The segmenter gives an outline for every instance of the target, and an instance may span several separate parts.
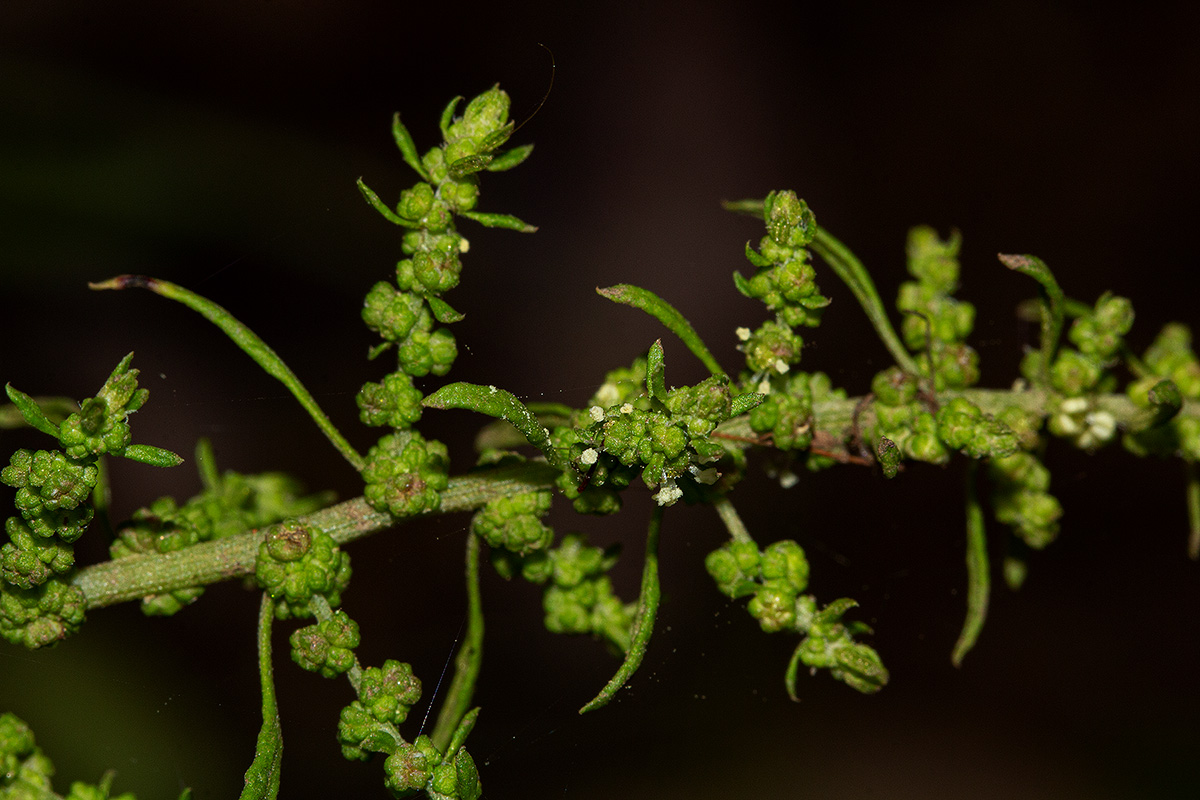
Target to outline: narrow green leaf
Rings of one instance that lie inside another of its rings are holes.
[[[533,150],[534,144],[530,144],[515,147],[496,155],[493,160],[487,167],[487,171],[497,172],[506,171],[515,167],[522,163],[529,157]]]
[[[274,614],[274,604],[269,595],[264,592],[261,600],[257,637],[258,643],[260,679],[262,690],[262,709],[263,723],[257,738],[256,755],[245,775],[245,784],[239,800],[275,800],[279,792],[283,742],[274,689],[271,656],[271,631]]]
[[[630,648],[617,672],[596,697],[582,707],[578,713],[582,714],[599,708],[609,703],[616,694],[639,668],[652,635],[661,595],[658,570],[658,543],[664,507],[654,507],[648,529],[639,603],[632,627]]]
[[[885,479],[892,479],[897,475],[900,467],[901,453],[894,441],[886,437],[880,437],[876,452]]]
[[[425,398],[421,403],[426,407],[443,409],[460,408],[507,420],[523,434],[527,440],[541,451],[549,463],[555,466],[562,466],[560,457],[551,444],[549,432],[527,408],[511,393],[493,386],[484,386],[463,382],[458,382],[442,387]]]
[[[665,370],[664,355],[661,340],[656,340],[649,349],[647,360],[646,388],[649,396],[665,407],[667,397],[665,382]]]
[[[468,533],[467,540],[465,568],[467,588],[468,608],[467,630],[455,658],[455,673],[440,710],[431,737],[435,746],[450,758],[448,748],[466,716],[472,700],[474,690],[481,666],[484,630],[484,622],[479,571],[479,536]]]
[[[805,639],[801,639],[801,641],[794,650],[785,672],[785,688],[790,699],[794,702],[801,702],[795,690],[798,673],[801,662],[801,654]]]
[[[32,427],[57,439],[59,435],[59,427],[49,420],[36,401],[30,396],[18,390],[10,384],[6,384],[6,394],[28,424]]]
[[[398,215],[383,202],[374,191],[365,185],[360,177],[357,181],[357,185],[362,195],[370,205],[389,221],[397,225],[409,228],[415,228],[419,226],[411,221],[404,219]]]
[[[461,750],[475,725],[481,708],[477,707],[467,712],[462,718],[455,729],[445,753],[445,760],[450,761]]]
[[[747,413],[759,405],[766,400],[767,395],[755,392],[749,392],[732,398],[731,409],[731,416],[734,417]]]
[[[54,436],[58,435],[58,423],[80,410],[77,402],[71,398],[63,397],[39,396],[32,398],[34,402],[54,427],[55,431]],[[9,403],[0,406],[0,429],[13,429],[25,427],[30,425],[16,405]]]
[[[241,349],[269,374],[284,384],[307,412],[327,438],[356,470],[361,471],[366,463],[333,424],[298,378],[274,351],[249,328],[218,304],[173,283],[142,275],[122,275],[97,283],[90,283],[89,287],[95,290],[119,290],[129,288],[143,288],[180,303],[200,314],[218,327]]]
[[[755,217],[761,220],[764,216],[765,204],[763,200],[747,199],[734,201],[722,201],[721,205],[723,209],[732,212]]]
[[[394,114],[392,130],[393,136],[405,162],[425,181],[429,181],[430,177],[422,164],[414,141],[406,127],[402,124],[399,113]]]
[[[462,96],[456,96],[447,104],[442,113],[439,123],[439,127],[444,141],[448,140],[448,129],[453,121],[453,116],[458,104],[464,99]]]
[[[512,215],[467,211],[463,211],[458,214],[472,220],[487,227],[507,229],[525,233],[532,233],[537,231],[537,227],[529,224]]]
[[[854,295],[863,309],[879,337],[899,367],[907,373],[915,375],[920,374],[918,366],[896,333],[867,269],[852,251],[823,228],[818,227],[815,237],[810,246],[813,252],[820,256],[833,270]]]
[[[211,440],[206,437],[200,437],[197,442],[194,456],[204,489],[209,492],[219,492],[222,485],[221,477],[215,462],[215,455],[212,445]]]
[[[733,273],[733,279],[735,287],[739,293],[747,297],[753,297],[750,286],[749,281],[741,275],[741,273],[735,270]]]
[[[171,451],[151,445],[133,444],[126,447],[122,457],[152,466],[167,468],[177,466],[185,461],[182,457]]]
[[[438,297],[430,294],[426,299],[435,318],[438,321],[444,324],[451,324],[463,320],[465,316],[454,309],[445,301]]]
[[[1041,360],[1039,371],[1039,379],[1043,386],[1048,385],[1051,365],[1055,356],[1063,327],[1064,309],[1064,295],[1048,266],[1042,260],[1030,255],[1013,255],[999,254],[998,258],[1006,267],[1032,277],[1039,285],[1039,293],[1043,307],[1041,318]]]
[[[490,153],[481,153],[461,157],[448,166],[448,174],[451,180],[457,180],[485,169],[491,164],[494,158]]]
[[[967,536],[966,559],[968,584],[967,597],[967,615],[952,654],[952,663],[957,667],[961,666],[962,660],[975,644],[982,630],[987,614],[990,590],[990,579],[984,516],[975,485],[976,461],[972,460],[966,475],[966,530]]]
[[[640,309],[654,317],[681,340],[693,354],[697,356],[713,375],[722,375],[726,374],[704,344],[693,327],[679,311],[650,291],[630,284],[619,284],[608,288],[597,288],[597,292],[608,299]]]
[[[482,796],[481,785],[477,768],[468,751],[464,748],[459,750],[454,757],[456,780],[457,800],[479,800]]]

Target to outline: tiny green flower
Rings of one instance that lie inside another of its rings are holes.
[[[355,663],[353,649],[360,644],[359,626],[341,610],[336,610],[330,619],[295,630],[290,637],[292,659],[305,670],[318,672],[324,677],[331,678],[348,671]]]

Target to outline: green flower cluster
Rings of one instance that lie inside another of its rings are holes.
[[[907,243],[908,271],[917,280],[901,283],[896,307],[905,315],[900,332],[907,347],[914,352],[927,354],[918,363],[937,391],[971,386],[979,380],[978,356],[975,350],[964,343],[974,324],[975,310],[972,304],[954,299],[952,295],[957,288],[960,268],[957,258],[962,239],[956,232],[947,240],[940,240],[933,228],[919,226],[910,230]]]
[[[521,556],[506,550],[492,550],[492,561],[498,573],[507,580],[519,573],[528,582],[547,585],[543,598],[546,628],[555,633],[590,634],[606,640],[623,653],[630,647],[631,630],[636,604],[624,604],[614,594],[607,573],[617,561],[615,551],[587,545],[583,535],[567,534],[558,547]]]
[[[928,407],[920,390],[919,378],[894,366],[875,374],[872,383],[876,424],[875,439],[891,441],[904,457],[930,463],[942,464],[949,460],[949,452],[939,435],[937,418]]]
[[[373,358],[394,345],[398,356],[398,369],[379,382],[367,382],[356,396],[362,422],[372,426],[389,426],[402,435],[420,419],[422,394],[412,380],[430,374],[441,376],[449,370],[458,353],[455,338],[447,328],[435,326],[455,322],[463,318],[440,297],[459,283],[462,266],[460,256],[468,251],[470,243],[455,230],[454,216],[464,216],[486,225],[525,231],[535,230],[512,216],[474,212],[478,197],[478,171],[503,171],[519,164],[531,153],[531,145],[498,152],[513,131],[513,124],[508,121],[509,97],[495,86],[469,102],[461,118],[453,117],[461,98],[456,98],[445,108],[440,125],[444,143],[419,156],[411,135],[396,115],[393,134],[404,160],[422,180],[402,193],[394,211],[360,181],[359,186],[365,198],[383,217],[405,229],[401,247],[407,257],[397,263],[395,283],[377,282],[367,294],[362,314],[364,322],[385,341],[369,354]],[[438,507],[437,492],[446,486],[447,461],[441,444],[384,437],[374,451],[378,459],[369,469],[367,494],[375,508],[404,516]],[[412,463],[396,467],[393,462],[398,458]],[[404,457],[396,453],[413,445]]]
[[[554,537],[553,530],[541,522],[541,518],[550,510],[552,499],[551,491],[539,491],[493,499],[475,514],[471,523],[472,531],[494,548],[501,548],[523,555],[549,547]]]
[[[814,596],[803,594],[808,585],[809,565],[801,546],[790,539],[772,543],[762,552],[752,541],[731,541],[706,556],[705,566],[721,592],[732,598],[751,597],[747,609],[765,632],[792,631],[805,636],[798,647],[788,674],[789,691],[794,695],[795,663],[803,663],[813,669],[828,669],[833,677],[864,693],[876,692],[887,683],[888,674],[874,648],[854,641],[853,634],[871,632],[861,623],[843,624],[840,617],[858,603],[845,597],[818,611]]]
[[[68,456],[74,459],[82,459],[107,453],[116,456],[122,456],[132,440],[127,418],[144,405],[149,393],[145,388],[139,389],[137,383],[138,370],[129,368],[133,354],[129,353],[114,370],[96,396],[83,401],[78,412],[72,414],[60,424],[59,439]]]
[[[940,408],[936,416],[938,437],[949,447],[962,452],[972,459],[991,458],[1000,458],[1016,453],[1019,448],[1019,441],[1016,433],[1003,422],[983,414],[980,408],[966,399],[959,397],[951,400]]]
[[[751,429],[760,434],[770,434],[773,446],[781,450],[805,450],[811,445],[814,429],[813,425],[812,386],[813,379],[826,378],[822,373],[810,374],[796,371],[774,386],[767,384],[764,388],[770,389],[763,402],[750,412],[749,421]]]
[[[84,623],[86,600],[81,590],[58,578],[51,578],[39,586],[29,589],[5,586],[0,592],[0,637],[9,642],[33,649],[55,643],[77,630]]]
[[[293,520],[272,526],[259,546],[255,572],[256,581],[275,601],[275,616],[280,619],[311,616],[313,612],[309,605],[313,595],[323,595],[333,607],[340,603],[341,594],[348,585],[351,574],[349,555],[339,549],[330,535]]]
[[[1166,394],[1163,382],[1168,381],[1176,387],[1177,400],[1200,400],[1200,362],[1192,348],[1192,336],[1188,327],[1180,323],[1172,323],[1165,326],[1142,357],[1151,374],[1132,383],[1126,391],[1134,403],[1149,410],[1164,404],[1160,394]],[[1172,410],[1166,410],[1171,416],[1166,420],[1156,419],[1159,415],[1151,415],[1151,424],[1144,429],[1127,432],[1123,440],[1124,447],[1136,454],[1178,455],[1190,462],[1200,461],[1200,420],[1194,416],[1174,415]]]
[[[551,434],[551,444],[571,466],[557,483],[580,513],[610,513],[620,508],[619,493],[639,474],[646,486],[657,490],[654,499],[661,505],[671,505],[685,496],[685,490],[699,492],[699,486],[714,484],[720,475],[714,464],[727,454],[726,447],[708,438],[719,423],[753,406],[743,400],[736,405],[725,376],[713,376],[695,385],[665,391],[661,343],[652,346],[645,378],[644,402],[637,402],[628,389],[615,397],[622,402],[605,407],[596,404],[575,416],[573,426],[558,426]],[[596,397],[611,397],[616,393],[603,387]]]
[[[823,397],[846,396],[843,391],[833,389],[827,376],[819,372],[810,374],[792,371],[801,358],[804,339],[793,329],[801,326],[816,327],[830,300],[819,293],[808,247],[819,231],[810,208],[791,191],[775,191],[765,198],[762,211],[767,231],[756,251],[747,243],[746,258],[759,270],[749,281],[735,272],[734,283],[742,294],[762,301],[775,316],[753,331],[742,326],[736,332],[747,365],[738,382],[742,397],[754,392],[763,398],[749,413],[750,428],[760,434],[770,434],[774,448],[783,451],[807,451],[813,440],[813,404]],[[833,463],[829,458],[808,453],[805,466],[818,470]],[[789,468],[782,472],[791,482],[795,479]]]
[[[303,516],[328,505],[334,497],[328,492],[304,496],[301,485],[291,476],[276,471],[248,476],[229,470],[219,477],[213,469],[205,478],[206,488],[181,506],[171,497],[162,497],[131,515],[131,520],[122,526],[109,549],[113,559],[142,554],[175,552],[204,541],[224,538],[271,525],[287,518]],[[172,615],[198,598],[204,589],[197,586],[142,597],[142,613],[159,616]],[[197,447],[197,463],[212,464],[211,447],[203,440]]]
[[[127,417],[143,405],[149,393],[137,387],[137,370],[131,368],[132,352],[118,364],[95,397],[83,401],[78,412],[71,413],[59,424],[52,423],[32,398],[8,385],[6,392],[29,425],[57,439],[64,451],[18,449],[0,474],[0,481],[16,489],[15,504],[20,516],[9,517],[4,525],[9,541],[0,546],[0,637],[35,648],[63,638],[82,624],[85,601],[80,591],[65,582],[75,563],[73,546],[93,519],[94,511],[88,500],[100,481],[99,456],[106,453],[161,466],[175,465],[182,460],[171,452],[144,445],[132,445]]]
[[[36,744],[33,732],[26,723],[11,713],[0,714],[0,796],[6,800],[42,800],[60,797],[52,791],[51,779],[55,770],[52,762]],[[133,793],[110,794],[115,773],[109,771],[97,785],[73,782],[68,793],[62,800],[135,800]]]
[[[812,596],[802,596],[797,603],[797,626],[805,629],[808,635],[797,648],[796,659],[811,670],[828,669],[832,677],[863,693],[877,693],[888,681],[889,675],[878,654],[873,648],[855,641],[852,635],[871,632],[871,628],[860,622],[845,624],[840,619],[849,609],[857,606],[856,601],[846,598],[835,600],[819,611]],[[790,692],[794,698],[794,671],[789,669],[788,684]]]
[[[760,329],[760,333],[746,339],[748,359],[767,362],[761,367],[750,366],[755,372],[774,367],[777,361],[787,364],[799,362],[800,337],[791,333],[790,328],[802,326],[814,327],[819,324],[822,311],[831,301],[819,293],[809,252],[806,248],[816,235],[817,226],[810,208],[790,190],[769,193],[764,202],[764,217],[768,229],[756,252],[747,242],[745,255],[757,271],[749,280],[736,271],[733,276],[737,289],[745,296],[762,301],[777,317],[779,323],[769,323]],[[760,350],[766,340],[781,348],[773,359]]]
[[[476,765],[466,749],[461,747],[452,755],[440,753],[428,735],[421,735],[412,743],[401,744],[385,761],[385,785],[398,797],[408,797],[423,789],[430,800],[476,800],[482,796],[482,787]]]
[[[997,520],[1011,527],[1030,548],[1042,549],[1056,538],[1059,528],[1058,522],[1063,512],[1060,502],[1049,492],[1050,472],[1034,454],[1022,451],[991,459],[989,470],[993,485],[992,504]]]
[[[473,760],[462,744],[474,723],[478,708],[465,716],[445,754],[439,751],[428,735],[420,735],[410,744],[398,733],[397,726],[405,721],[412,707],[421,699],[422,687],[409,664],[388,659],[381,668],[372,667],[363,670],[357,688],[358,698],[341,711],[337,734],[344,758],[351,760],[368,760],[374,752],[385,755],[385,785],[398,797],[407,797],[423,790],[429,798],[472,800],[481,796],[481,784]]]
[[[1047,429],[1053,434],[1073,441],[1076,446],[1091,451],[1114,439],[1117,429],[1116,420],[1110,412],[1095,407],[1095,395],[1113,391],[1118,383],[1111,369],[1118,364],[1124,347],[1124,336],[1132,327],[1134,316],[1132,305],[1127,298],[1104,293],[1092,308],[1087,308],[1076,318],[1068,332],[1068,338],[1075,347],[1061,347],[1048,371],[1049,385],[1056,395],[1051,401]],[[1030,351],[1022,361],[1021,370],[1026,379],[1037,383],[1042,371],[1042,352]]]
[[[357,663],[353,651],[360,643],[359,627],[344,611],[335,610],[330,618],[321,620],[314,624],[298,629],[291,634],[290,639],[292,660],[305,670],[317,672],[328,679],[349,671]]]
[[[366,466],[362,473],[366,483],[364,495],[370,505],[378,511],[385,511],[397,517],[406,517],[437,509],[440,505],[440,492],[448,486],[448,451],[444,444],[435,440],[427,441],[415,430],[398,430],[393,434],[384,437],[368,451]]]
[[[639,356],[629,367],[617,368],[606,373],[604,381],[588,403],[588,407],[596,406],[607,408],[628,403],[639,409],[648,411],[651,407],[649,397],[645,391],[647,376],[647,360],[645,356]]]

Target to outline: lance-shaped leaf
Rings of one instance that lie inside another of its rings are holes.
[[[529,224],[512,215],[466,211],[460,211],[458,215],[463,216],[487,227],[500,228],[526,233],[536,232],[537,227]]]
[[[627,284],[619,284],[608,288],[597,288],[597,292],[608,299],[643,310],[658,320],[681,340],[701,361],[713,375],[725,375],[725,373],[692,326],[678,310],[649,290]]]
[[[271,637],[272,621],[274,617],[274,603],[268,594],[264,592],[261,602],[258,629],[259,668],[262,691],[262,711],[263,721],[257,741],[255,758],[245,774],[245,784],[239,800],[275,800],[279,792],[283,742],[273,682]]]
[[[126,447],[122,455],[128,459],[149,465],[164,468],[177,466],[185,461],[182,457],[171,451],[151,445],[133,444]]]
[[[405,162],[425,181],[429,181],[430,177],[422,164],[414,141],[406,127],[402,124],[399,113],[395,113],[393,120],[393,136]]]
[[[402,218],[386,205],[378,196],[375,192],[365,185],[360,177],[357,181],[357,185],[365,200],[383,216],[389,221],[397,225],[409,228],[415,228],[419,227],[417,223]]]
[[[663,506],[654,508],[648,530],[641,588],[638,606],[631,630],[631,643],[622,665],[598,695],[580,709],[580,714],[599,708],[607,704],[636,671],[642,662],[652,634],[661,596],[658,569],[658,543],[663,511]]]
[[[211,300],[170,282],[142,275],[121,275],[102,282],[88,284],[90,289],[97,290],[120,290],[128,288],[142,288],[178,302],[202,315],[219,328],[266,372],[284,384],[329,440],[355,469],[361,471],[366,462],[333,424],[295,374],[261,338],[224,308]]]
[[[562,466],[560,455],[552,446],[549,431],[540,423],[535,415],[510,392],[493,386],[485,386],[462,382],[457,382],[443,387],[426,397],[421,403],[426,407],[443,409],[460,408],[507,420],[522,433],[529,442],[541,451],[549,463],[555,466]]]
[[[664,355],[661,340],[656,340],[649,349],[647,360],[646,388],[649,395],[662,406],[666,406],[667,396],[665,385],[665,370]]]
[[[28,424],[32,427],[57,439],[59,435],[59,426],[54,424],[45,414],[35,400],[30,396],[18,390],[10,384],[6,384],[6,394]]]
[[[967,536],[966,561],[968,580],[967,603],[967,615],[952,654],[952,663],[957,667],[961,666],[963,658],[973,647],[983,627],[987,614],[990,590],[990,578],[984,517],[975,486],[975,476],[977,461],[972,460],[966,476],[966,530]]]
[[[515,147],[501,153],[496,154],[493,160],[486,168],[488,171],[497,172],[509,170],[517,166],[527,159],[532,152],[534,145],[530,144]]]
[[[1040,295],[1043,306],[1041,317],[1041,361],[1039,367],[1039,382],[1043,385],[1049,385],[1049,372],[1057,349],[1063,326],[1064,308],[1064,295],[1048,266],[1042,260],[1030,255],[1013,255],[999,254],[998,258],[1007,268],[1026,274],[1038,282]]]

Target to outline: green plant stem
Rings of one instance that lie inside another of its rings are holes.
[[[274,615],[274,603],[268,594],[264,592],[261,600],[257,634],[263,722],[257,738],[255,759],[245,774],[245,785],[239,800],[274,800],[279,792],[283,743],[273,680],[271,632]]]
[[[811,244],[812,250],[823,258],[856,297],[883,343],[899,366],[906,372],[915,375],[921,374],[918,366],[897,335],[888,317],[884,306],[865,266],[847,247],[823,228],[819,227]]]
[[[630,647],[621,666],[599,694],[580,709],[578,713],[583,714],[607,705],[635,672],[641,664],[652,634],[661,596],[658,569],[658,544],[664,507],[656,506],[653,510],[647,533],[644,564],[638,608],[632,626]]]
[[[80,569],[70,581],[83,591],[90,609],[141,598],[144,595],[209,584],[254,573],[258,547],[265,532],[258,530],[207,542],[166,554],[136,555],[104,562]],[[536,462],[517,466],[504,467],[452,479],[442,498],[439,514],[477,509],[492,499],[549,488],[559,472],[543,463]],[[330,534],[339,545],[397,526],[398,520],[385,513],[376,512],[360,497],[305,516],[303,521]]]
[[[611,287],[596,289],[597,293],[615,302],[624,304],[643,310],[658,320],[681,340],[685,345],[709,370],[712,375],[719,376],[725,373],[692,326],[678,310],[652,292],[633,285],[619,284]]]
[[[132,556],[81,568],[70,581],[84,592],[89,609],[137,599],[146,595],[213,583],[252,573],[262,530],[203,543],[169,554]],[[559,471],[541,461],[489,470],[452,479],[437,514],[477,509],[489,500],[552,487]],[[340,545],[396,526],[398,519],[374,510],[360,497],[309,515],[304,520],[328,532]],[[944,402],[962,396],[992,415],[1012,405],[1043,417],[1049,395],[1043,390],[1012,391],[972,389],[944,392],[939,398]],[[855,427],[855,412],[861,397],[814,403],[814,430],[841,443],[851,441]],[[1098,395],[1096,407],[1112,414],[1119,426],[1126,427],[1143,411],[1124,395]],[[723,423],[714,434],[733,446],[746,446],[757,438],[745,416]],[[719,498],[714,504],[733,537],[751,538],[727,498]],[[1179,414],[1200,418],[1200,402],[1187,400]],[[873,423],[873,412],[869,406],[856,417],[859,428]]]
[[[361,472],[365,465],[365,460],[341,434],[293,372],[271,348],[249,328],[218,304],[173,283],[142,275],[122,275],[97,283],[88,283],[93,290],[143,288],[178,302],[199,313],[222,330],[241,349],[269,374],[285,385],[333,445],[356,470]]]
[[[455,659],[455,674],[437,718],[431,737],[434,744],[440,751],[445,752],[458,726],[470,709],[477,678],[481,668],[484,630],[484,620],[479,570],[480,556],[479,536],[469,533],[467,537],[465,568],[467,588],[468,614],[466,633]]]
[[[1064,322],[1064,308],[1067,304],[1063,293],[1049,268],[1041,259],[1028,255],[1001,254],[997,257],[1005,267],[1032,277],[1039,285],[1039,294],[1044,308],[1040,316],[1041,326],[1041,360],[1039,364],[1039,380],[1041,384],[1048,385],[1051,365],[1056,354]]]
[[[966,493],[966,562],[968,583],[967,596],[967,614],[962,630],[953,650],[952,661],[955,667],[961,666],[962,660],[975,644],[986,620],[990,590],[990,581],[985,522],[982,508],[977,496],[976,479],[978,461],[973,459],[968,462],[968,467],[965,477]]]
[[[321,623],[328,623],[334,619],[334,611],[327,598],[321,594],[314,594],[309,601],[309,605],[315,619]],[[356,694],[360,693],[363,672],[361,664],[355,655],[353,665],[344,673]]]
[[[754,543],[753,539],[732,503],[727,496],[722,496],[714,500],[713,505],[733,540],[737,542]]]

